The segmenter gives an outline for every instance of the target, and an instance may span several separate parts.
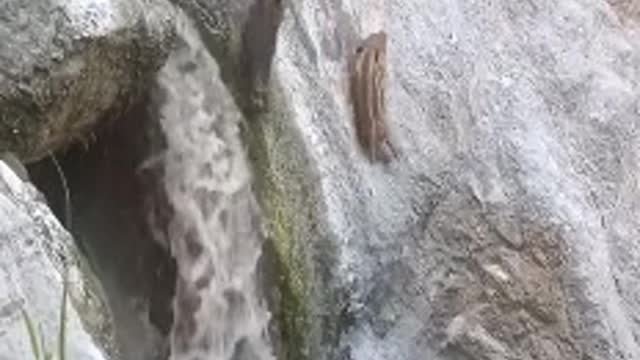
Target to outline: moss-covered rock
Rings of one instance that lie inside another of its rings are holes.
[[[325,210],[322,202],[318,201],[321,194],[318,176],[314,171],[313,163],[306,153],[302,139],[290,119],[285,100],[276,90],[270,93],[270,112],[259,114],[249,113],[243,128],[243,135],[253,167],[255,191],[261,203],[268,236],[265,253],[273,275],[269,282],[268,296],[276,324],[274,337],[278,359],[319,359],[328,353],[338,339],[338,334],[349,324],[344,309],[344,297],[339,287],[333,283],[331,272],[336,260],[336,250],[329,239],[332,235],[327,231],[320,215]],[[276,84],[271,89],[278,89]]]
[[[298,241],[309,237],[312,228],[305,218],[311,208],[308,198],[301,196],[305,190],[304,163],[301,158],[287,160],[288,156],[297,152],[282,148],[281,141],[292,137],[287,132],[284,112],[274,112],[259,119],[253,119],[243,133],[248,149],[249,157],[253,166],[255,190],[261,204],[268,235],[265,254],[269,259],[268,263],[272,267],[273,279],[268,279],[272,287],[267,294],[277,324],[278,332],[275,337],[279,359],[306,359],[308,354],[308,346],[304,335],[309,333],[309,307],[310,290],[309,281],[310,271],[303,259],[305,254]]]

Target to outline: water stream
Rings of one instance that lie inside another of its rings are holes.
[[[190,22],[181,14],[178,20],[178,48],[172,54],[158,76],[156,98],[159,108],[161,126],[167,141],[167,150],[161,156],[165,178],[164,183],[169,202],[174,211],[168,230],[171,251],[178,263],[178,275],[174,305],[174,326],[171,332],[171,360],[203,359],[220,360],[262,360],[273,359],[267,333],[269,313],[259,293],[256,275],[257,263],[261,253],[262,233],[258,206],[250,187],[251,175],[239,136],[240,113],[220,79],[218,65],[208,53]]]

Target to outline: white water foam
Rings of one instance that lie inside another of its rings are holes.
[[[251,175],[239,136],[240,113],[220,79],[217,63],[207,52],[192,24],[183,14],[179,14],[177,27],[179,47],[172,53],[158,76],[156,98],[159,103],[161,127],[167,140],[167,149],[164,157],[165,187],[169,202],[175,211],[168,233],[171,250],[178,263],[178,276],[174,309],[174,324],[171,333],[171,360],[271,360],[273,356],[267,333],[269,313],[259,295],[256,273],[257,262],[261,252],[262,233],[258,206],[250,187]]]

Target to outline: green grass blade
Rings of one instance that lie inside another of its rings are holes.
[[[49,351],[47,350],[46,349],[46,345],[44,337],[44,333],[42,330],[41,325],[40,327],[39,334],[41,346],[43,357],[44,360],[48,360],[51,359],[51,355]]]
[[[58,346],[59,356],[59,360],[65,360],[66,356],[65,357],[66,331],[67,308],[68,284],[68,270],[69,269],[65,268],[65,272],[63,280],[63,289],[61,309],[60,313],[59,326]]]
[[[36,330],[30,317],[23,307],[21,310],[24,322],[29,336],[31,347],[35,360],[40,360],[40,349],[38,345],[37,336]]]

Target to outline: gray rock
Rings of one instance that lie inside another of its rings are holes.
[[[496,2],[474,1],[426,2],[420,0],[330,1],[286,2],[274,52],[268,113],[248,113],[243,134],[255,172],[255,186],[268,222],[267,263],[275,267],[270,305],[280,330],[274,332],[280,359],[435,359],[640,359],[637,279],[640,254],[637,244],[639,194],[633,177],[637,171],[640,56],[636,4],[630,1]],[[347,99],[346,60],[358,40],[381,28],[388,32],[388,123],[392,140],[403,156],[387,166],[369,163],[357,146]],[[208,45],[232,85],[247,79],[238,63],[258,61],[241,48],[242,30],[249,18],[251,1],[187,2],[176,0],[198,23]]]
[[[228,0],[218,1],[196,0],[172,0],[172,2],[184,10],[195,22],[207,48],[217,61],[221,69],[222,78],[231,88],[236,101],[241,108],[253,111],[261,111],[267,109],[268,93],[273,58],[276,48],[278,33],[288,2],[280,0]]]
[[[0,334],[0,359],[17,359],[16,354],[22,354],[25,359],[32,356],[30,341],[22,311],[26,312],[42,336],[49,350],[57,351],[57,341],[62,293],[63,267],[69,268],[69,293],[66,322],[66,353],[68,359],[99,360],[110,358],[106,354],[115,355],[112,342],[113,334],[109,332],[109,312],[103,307],[98,291],[88,276],[88,271],[78,262],[77,251],[71,237],[55,218],[33,186],[22,181],[4,162],[0,162],[0,279]]]
[[[54,151],[79,140],[86,141],[98,122],[107,120],[124,111],[148,85],[149,79],[163,63],[173,38],[171,8],[164,1],[107,1],[79,0],[69,1],[47,0],[30,1],[2,0],[0,4],[0,95],[0,151],[13,151],[21,160],[29,162],[41,159],[50,151]]]
[[[274,62],[270,95],[274,108],[253,120],[247,139],[280,273],[274,310],[281,327],[281,355],[293,359],[636,359],[640,358],[639,292],[638,204],[640,197],[635,179],[639,166],[640,80],[640,39],[632,5],[625,7],[601,1],[468,1],[426,2],[421,0],[351,1],[292,1],[281,26]],[[382,28],[388,32],[388,123],[392,140],[403,155],[388,166],[369,163],[357,147],[346,89],[346,59],[356,40]]]
[[[628,20],[633,21],[637,21],[640,17],[640,4],[635,1],[631,0],[607,0],[607,2],[611,4],[614,10],[618,12],[621,18],[622,23]]]
[[[29,174],[23,163],[18,159],[16,155],[10,152],[5,152],[0,155],[0,159],[23,181],[29,181]]]

